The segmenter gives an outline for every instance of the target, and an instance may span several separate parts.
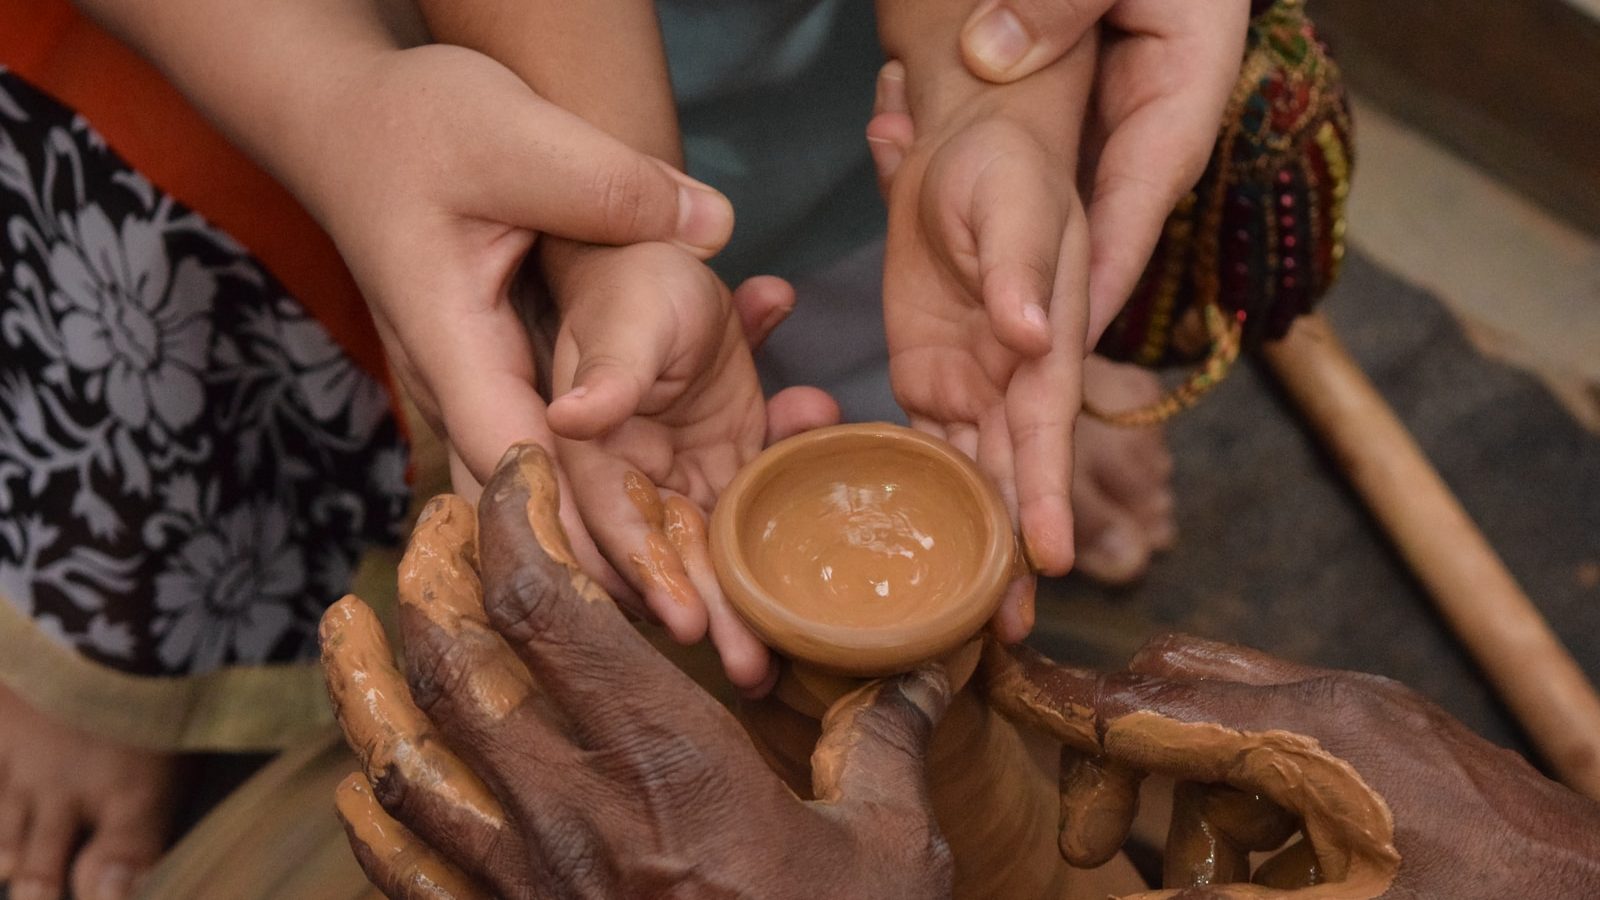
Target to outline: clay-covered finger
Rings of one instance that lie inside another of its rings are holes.
[[[722,591],[710,558],[706,522],[703,512],[685,497],[675,495],[666,498],[663,504],[663,531],[682,562],[685,571],[706,604],[711,639],[721,659],[729,681],[747,695],[772,680],[774,664],[771,653],[732,608]]]
[[[873,682],[839,700],[823,718],[821,737],[812,756],[813,792],[819,802],[845,806],[853,804],[875,809],[893,808],[909,815],[931,817],[925,768],[928,741],[950,702],[950,683],[944,668],[931,664],[901,676]]]
[[[545,695],[568,713],[574,729],[589,742],[629,732],[640,721],[651,721],[667,709],[713,703],[685,676],[668,662],[629,624],[614,603],[576,567],[556,513],[559,501],[551,460],[535,443],[513,446],[489,483],[479,510],[479,561],[488,618],[522,660]]]
[[[986,639],[979,669],[986,698],[996,710],[1017,723],[1048,735],[1074,751],[1094,755],[1100,753],[1095,704],[1100,674],[1094,671],[1063,666],[1022,645],[1005,646],[993,639]]]
[[[436,498],[424,508],[400,566],[398,582],[401,617],[407,646],[406,665],[408,681],[418,706],[428,713],[445,712],[447,731],[453,720],[472,720],[480,728],[502,720],[531,697],[533,685],[526,668],[489,624],[482,603],[482,588],[476,568],[477,510],[464,501],[447,495]]]
[[[1128,666],[1129,671],[1170,678],[1213,679],[1263,686],[1293,683],[1330,674],[1330,671],[1291,662],[1251,648],[1179,633],[1166,633],[1151,638],[1135,654]]]
[[[1284,890],[1293,890],[1322,883],[1323,879],[1320,865],[1314,848],[1309,839],[1303,838],[1263,862],[1252,876],[1252,882],[1261,886]]]
[[[571,473],[587,527],[642,599],[642,605],[637,611],[662,624],[678,643],[689,644],[704,638],[708,622],[705,603],[664,532],[664,495],[654,482],[603,442],[561,441],[559,447],[563,466]],[[623,425],[616,437],[625,441],[629,431],[644,431],[662,427],[654,423],[633,420]]]
[[[1163,887],[1178,888],[1233,883],[1249,880],[1248,853],[1218,831],[1204,815],[1206,785],[1180,781],[1174,792],[1173,809],[1163,860]]]
[[[344,826],[354,854],[369,880],[391,900],[490,900],[491,894],[386,813],[373,795],[371,787],[363,775],[354,772],[340,784],[335,795],[336,811]]]
[[[1387,802],[1350,763],[1329,753],[1316,738],[1284,729],[1324,711],[1306,711],[1300,699],[1279,689],[1213,681],[1181,682],[1135,675],[1103,678],[1096,703],[1103,721],[1101,742],[1105,755],[1132,767],[1182,780],[1228,785],[1260,795],[1302,819],[1328,881],[1347,883],[1352,897],[1376,897],[1392,882],[1401,861],[1395,846],[1395,822]]]
[[[1275,850],[1281,847],[1300,827],[1298,818],[1264,796],[1223,785],[1208,785],[1203,797],[1202,815],[1219,833],[1244,850],[1253,852]]]
[[[1062,754],[1060,781],[1061,823],[1059,845],[1063,858],[1078,868],[1094,868],[1111,859],[1126,842],[1138,805],[1139,787],[1143,779],[1143,773],[1098,757],[1084,755],[1064,748]]]
[[[493,842],[505,823],[503,808],[482,782],[439,738],[430,720],[415,706],[374,613],[357,598],[348,595],[330,608],[323,618],[320,632],[324,673],[336,717],[370,782],[377,786],[387,806],[451,857],[464,860]]]
[[[1062,666],[1025,647],[1002,647],[990,640],[985,646],[982,670],[987,697],[997,710],[1025,726],[1038,729],[1085,753],[1097,753],[1135,770],[1165,775],[1176,780],[1228,785],[1263,796],[1303,820],[1327,878],[1381,889],[1393,879],[1400,858],[1394,846],[1394,821],[1386,802],[1349,763],[1328,753],[1314,737],[1287,730],[1316,717],[1298,697],[1273,688],[1213,680],[1189,681],[1129,673],[1108,675]]]

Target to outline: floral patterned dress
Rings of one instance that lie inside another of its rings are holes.
[[[406,448],[384,382],[356,364],[327,330],[241,242],[133,170],[82,115],[0,66],[0,612],[31,623],[33,647],[41,640],[119,675],[181,680],[233,667],[268,667],[314,657],[320,612],[349,588],[355,566],[370,545],[393,543],[408,504]],[[0,631],[0,657],[27,652],[14,631]],[[46,689],[35,666],[12,687]]]

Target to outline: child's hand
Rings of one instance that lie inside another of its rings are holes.
[[[547,414],[584,523],[601,549],[678,641],[693,642],[709,631],[731,680],[742,689],[759,689],[772,673],[768,652],[724,601],[706,551],[704,522],[722,489],[769,441],[838,420],[838,407],[821,390],[794,387],[765,400],[750,351],[793,303],[793,290],[779,278],[754,278],[739,287],[739,309],[769,309],[764,322],[741,322],[733,296],[709,268],[681,248],[656,242],[616,248],[552,242],[543,252],[547,282],[563,314],[552,365],[553,397]]]
[[[1063,574],[1072,564],[1071,437],[1080,402],[1087,315],[1088,234],[1075,183],[1078,144],[1093,53],[1092,40],[1062,63],[1083,81],[1077,90],[1062,90],[1055,72],[1040,91],[1028,83],[971,93],[952,103],[944,85],[910,88],[911,106],[906,106],[902,69],[891,63],[880,83],[879,114],[869,129],[889,200],[889,229],[885,260],[884,304],[893,390],[917,427],[941,435],[971,455],[996,482],[1017,515],[1033,566],[1046,573]],[[1019,590],[997,621],[1003,638],[1020,639],[1032,617]]]
[[[293,157],[276,159],[276,167],[331,233],[368,301],[396,375],[428,421],[457,452],[456,483],[483,482],[512,443],[532,438],[555,450],[535,381],[531,345],[508,296],[513,275],[540,233],[608,243],[671,239],[707,257],[721,247],[732,228],[728,200],[539,97],[508,69],[482,54],[456,47],[433,45],[407,50],[383,50],[303,101],[319,110],[317,140],[297,143]],[[582,565],[593,573],[604,566],[570,501],[563,503],[563,517]]]

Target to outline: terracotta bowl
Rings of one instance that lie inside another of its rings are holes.
[[[996,610],[1012,574],[1016,551],[1009,515],[995,489],[969,459],[948,444],[907,428],[876,423],[818,429],[775,444],[740,472],[720,498],[711,523],[711,552],[720,582],[735,609],[760,637],[789,658],[829,673],[862,677],[892,674],[945,655],[973,637]]]

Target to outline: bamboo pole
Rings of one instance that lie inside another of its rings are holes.
[[[1440,612],[1477,661],[1559,778],[1578,792],[1600,800],[1600,696],[1390,408],[1356,364],[1323,317],[1303,317],[1283,340],[1266,346],[1262,355],[1434,600]]]

